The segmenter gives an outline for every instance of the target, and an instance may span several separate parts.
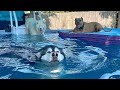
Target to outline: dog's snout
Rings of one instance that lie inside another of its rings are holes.
[[[42,28],[40,28],[40,31],[42,31]]]
[[[56,53],[52,53],[53,58],[54,56],[58,56],[58,54]]]

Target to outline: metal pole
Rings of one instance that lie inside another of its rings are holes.
[[[12,15],[12,11],[9,11],[10,15],[10,21],[11,31],[13,28],[13,22]]]
[[[13,11],[13,13],[15,20],[15,25],[17,29],[18,27],[18,22],[17,17],[15,11]]]

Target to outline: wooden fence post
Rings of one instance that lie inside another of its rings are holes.
[[[118,11],[118,13],[117,17],[118,15],[117,20],[117,28],[120,28],[120,11]]]

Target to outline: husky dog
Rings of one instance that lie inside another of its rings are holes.
[[[57,46],[52,45],[48,45],[39,50],[38,51],[36,54],[37,60],[50,62],[54,62],[58,61],[59,62],[65,59],[65,54],[62,49],[57,47]]]
[[[4,49],[0,51],[0,56],[1,56],[7,53],[13,53],[13,54],[18,56],[31,62],[35,62],[38,61],[43,62],[41,61],[52,62],[60,62],[66,58],[65,55],[64,50],[62,48],[58,48],[57,46],[52,45],[48,45],[44,47],[39,50],[38,50],[31,48],[19,46],[11,46],[11,50],[8,48]]]
[[[25,20],[25,22],[26,30],[27,34],[34,35],[43,35],[45,31],[46,27],[46,25],[40,20],[38,15],[36,15],[36,20],[32,17],[34,16],[27,16]]]
[[[88,23],[84,22],[82,17],[80,18],[75,18],[75,23],[76,27],[74,28],[73,32],[98,32],[103,29],[102,25],[97,22],[90,22]]]

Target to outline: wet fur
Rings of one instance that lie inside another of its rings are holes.
[[[41,58],[44,54],[45,55],[48,48],[52,48],[53,52],[55,48],[58,48],[59,49],[61,53],[64,57],[65,59],[65,55],[62,49],[56,46],[51,45],[47,45],[49,46],[46,46],[42,48],[39,50],[38,51],[36,56],[36,60],[42,61]]]
[[[12,54],[14,57],[14,54],[16,58],[16,56],[25,60],[27,60],[32,63],[39,62],[43,61],[42,60],[41,57],[46,54],[46,53],[49,47],[50,48],[51,48],[54,53],[55,48],[59,49],[60,53],[59,51],[59,54],[62,54],[63,58],[62,60],[66,58],[65,56],[65,52],[64,54],[63,49],[53,45],[48,45],[44,47],[38,50],[37,50],[33,48],[20,46],[11,46],[10,48],[6,48],[0,49],[0,56],[3,56],[7,54]],[[43,60],[46,61],[48,60]]]
[[[35,21],[33,16],[33,12],[32,12],[26,16],[25,23],[26,29],[26,33],[30,35],[43,35],[45,31],[46,27],[40,20],[39,16],[38,15],[34,15],[36,16],[36,21]],[[39,32],[40,28],[42,28],[42,29],[41,33],[40,30]]]

